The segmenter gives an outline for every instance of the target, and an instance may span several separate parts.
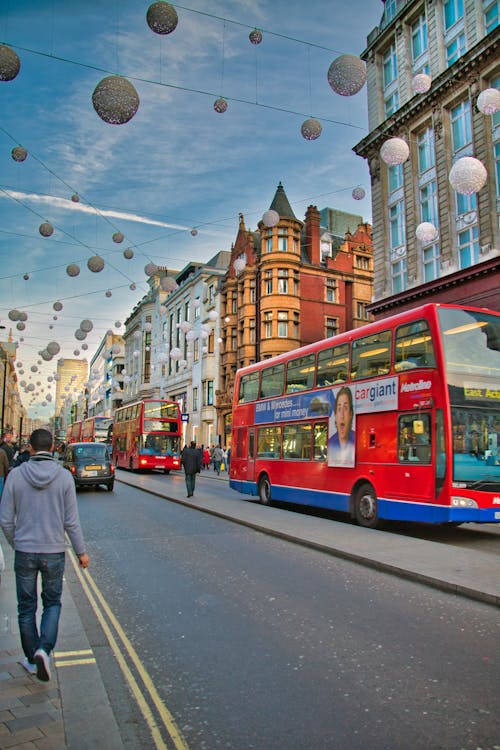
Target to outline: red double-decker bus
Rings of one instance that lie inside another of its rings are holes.
[[[81,433],[81,442],[94,442],[111,443],[113,424],[113,420],[111,417],[99,416],[95,416],[84,419],[83,421]]]
[[[240,369],[235,378],[230,486],[237,491],[258,497],[266,505],[274,500],[320,507],[346,512],[363,526],[374,527],[383,519],[439,523],[500,522],[500,314],[488,310],[450,305],[429,304]]]
[[[178,403],[164,400],[142,400],[118,408],[114,414],[112,441],[114,462],[117,467],[135,470],[160,469],[167,473],[171,470],[180,468],[181,417]]]
[[[68,425],[66,432],[66,443],[68,444],[82,441],[81,438],[83,422],[80,420]]]

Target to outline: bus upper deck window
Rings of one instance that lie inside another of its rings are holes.
[[[396,332],[394,359],[394,366],[396,371],[411,369],[419,367],[435,367],[435,359],[432,338],[427,321],[423,320],[419,320],[410,324],[404,325],[399,327]]]

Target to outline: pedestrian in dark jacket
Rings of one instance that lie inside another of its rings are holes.
[[[2,449],[0,449],[0,498],[2,493],[5,480],[9,471],[10,467],[8,458],[6,452]]]
[[[181,465],[183,466],[185,473],[185,479],[187,491],[187,497],[193,496],[195,487],[196,474],[201,472],[202,459],[202,455],[200,450],[196,448],[196,441],[191,441],[190,446],[185,446],[182,452],[181,459]]]
[[[29,445],[24,444],[21,451],[19,451],[13,463],[13,468],[19,466],[26,461],[30,459],[31,454],[29,449]]]
[[[12,432],[6,432],[0,445],[0,449],[4,450],[7,456],[9,462],[9,466],[12,466],[16,449],[15,448],[13,442],[13,436]]]

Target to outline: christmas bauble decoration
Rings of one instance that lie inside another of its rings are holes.
[[[489,115],[495,114],[500,108],[500,91],[493,88],[489,88],[482,91],[477,98],[477,109],[484,114]]]
[[[317,119],[313,118],[309,118],[302,123],[301,129],[301,133],[304,139],[311,141],[317,139],[321,135],[322,129],[321,123]]]
[[[409,157],[409,147],[407,143],[404,139],[397,137],[386,140],[380,149],[380,156],[385,163],[391,166],[402,164]]]
[[[17,146],[19,147],[14,147],[11,152],[11,155],[14,161],[18,162],[22,162],[26,159],[28,154],[27,150],[23,147],[21,146]]]
[[[110,124],[123,124],[129,121],[137,112],[139,105],[139,97],[133,85],[125,78],[121,76],[108,76],[101,81],[96,87],[92,96],[93,107],[102,120]]]
[[[421,242],[426,243],[431,242],[436,239],[438,233],[437,229],[433,223],[429,222],[422,222],[417,226],[416,231],[416,236]]]
[[[97,273],[103,270],[105,263],[101,256],[96,255],[89,258],[87,262],[87,266],[92,273]]]
[[[487,178],[487,171],[482,162],[477,158],[465,156],[458,159],[453,165],[449,174],[449,179],[450,183],[456,192],[466,195],[470,195],[479,191],[485,185]]]
[[[263,36],[262,31],[256,28],[251,31],[249,35],[249,39],[252,44],[257,45],[261,43],[263,38]]]
[[[365,190],[361,187],[357,187],[353,189],[352,194],[352,198],[355,200],[360,200],[364,199],[365,195]]]
[[[279,223],[280,217],[278,212],[272,209],[270,209],[263,213],[262,221],[266,227],[271,228],[275,226]]]
[[[218,113],[222,113],[226,112],[228,104],[226,99],[222,97],[220,97],[215,101],[213,106],[214,110]]]
[[[414,76],[412,80],[412,88],[415,93],[423,93],[428,92],[432,84],[432,78],[427,74],[423,73],[419,73]]]
[[[16,52],[6,45],[0,44],[0,81],[11,81],[18,75],[20,68],[20,60]]]
[[[148,25],[153,32],[161,35],[165,35],[171,33],[176,29],[178,22],[178,16],[176,10],[170,3],[161,0],[150,5],[147,12],[146,18]]]
[[[366,68],[362,60],[357,56],[350,54],[344,54],[335,59],[331,64],[327,76],[329,84],[334,92],[344,96],[351,96],[359,92],[366,80],[367,75]]]

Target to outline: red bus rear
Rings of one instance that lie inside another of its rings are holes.
[[[81,442],[94,442],[111,443],[113,421],[112,417],[98,416],[86,418],[83,422],[81,434]]]
[[[68,425],[66,433],[66,444],[81,442],[81,438],[83,422],[81,421],[77,421],[69,425]]]
[[[113,425],[112,441],[114,462],[117,467],[133,470],[159,469],[169,474],[170,470],[180,468],[181,419],[179,406],[176,402],[161,400],[142,400],[121,407],[115,411]]]
[[[259,497],[264,504],[276,500],[328,508],[348,513],[362,525],[372,527],[381,519],[445,523],[500,522],[500,315],[491,311],[448,305],[430,304],[238,370],[234,388],[233,432],[230,484],[234,490]]]

